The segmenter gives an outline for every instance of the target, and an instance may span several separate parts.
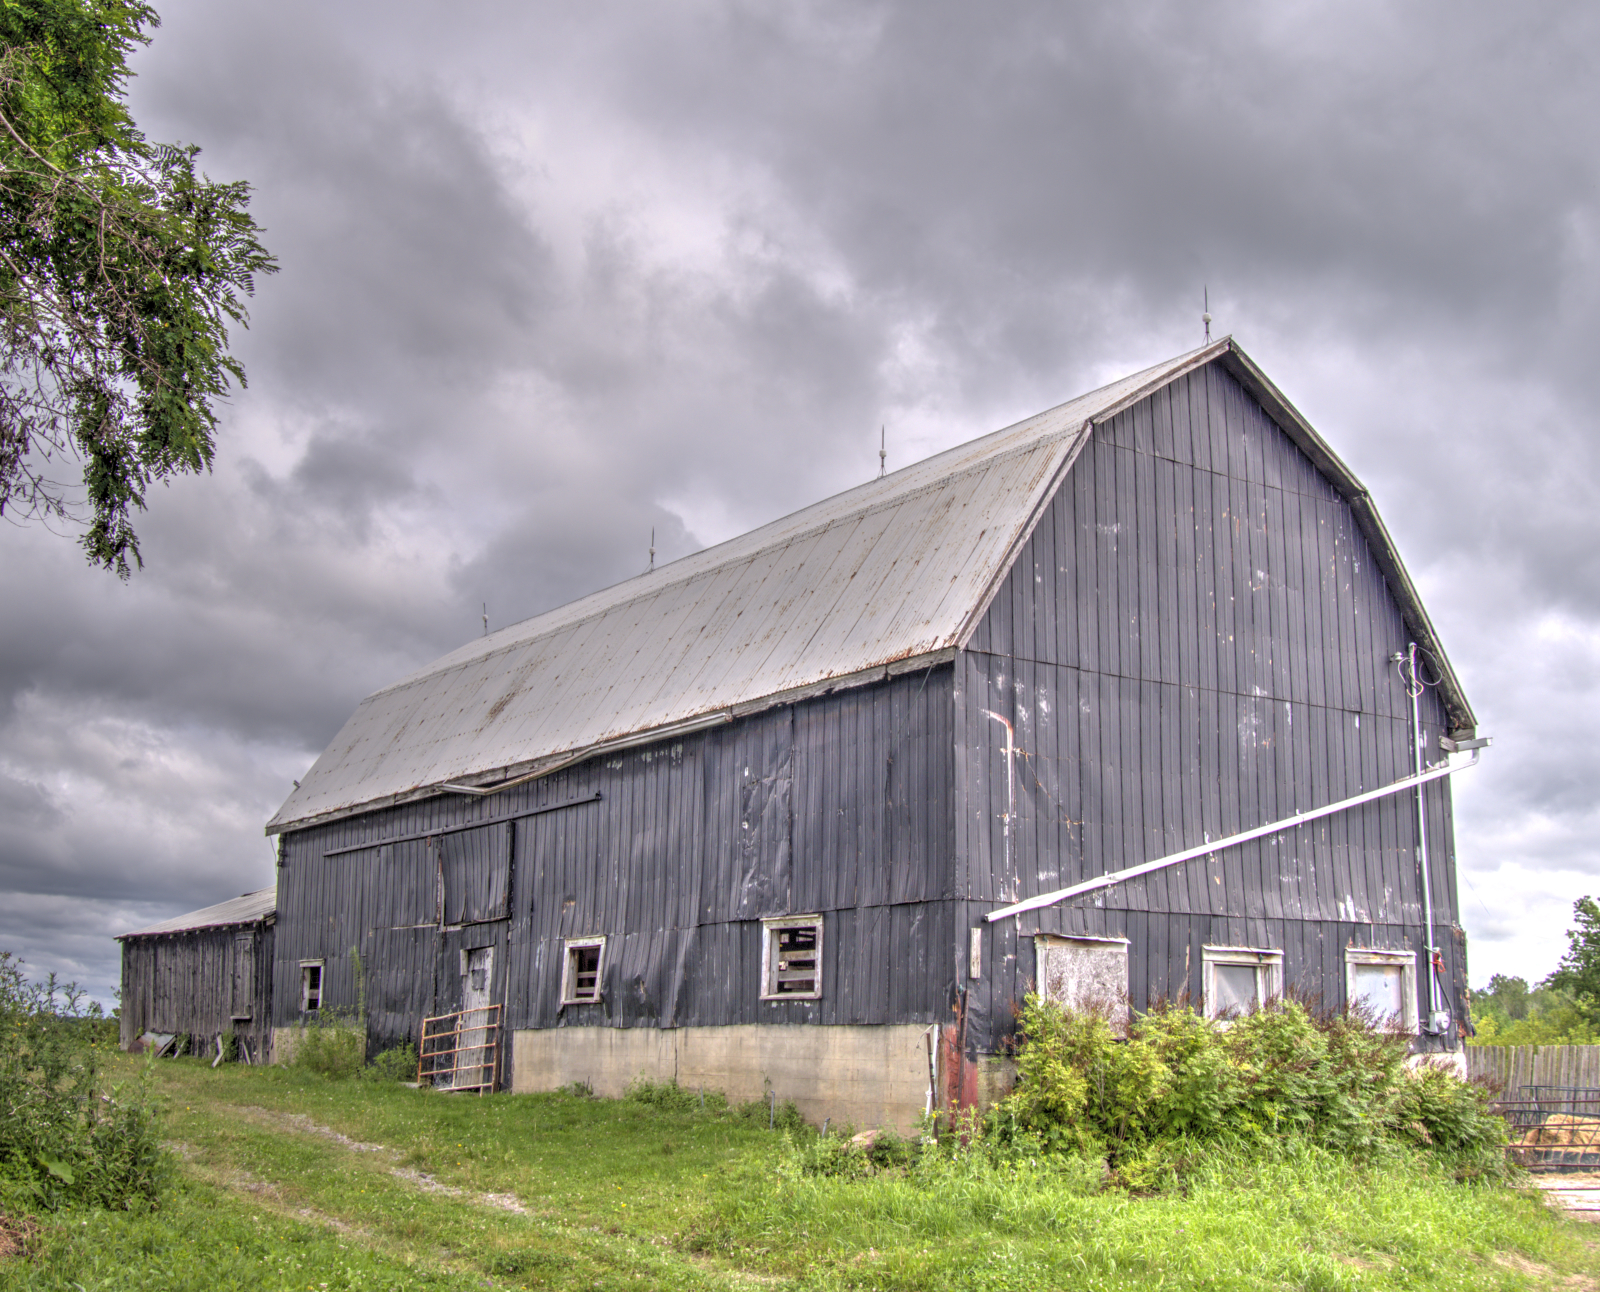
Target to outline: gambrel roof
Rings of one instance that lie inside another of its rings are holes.
[[[1417,640],[1428,649],[1444,674],[1441,691],[1456,729],[1473,726],[1471,710],[1366,489],[1237,346],[1229,337],[831,498],[736,538],[474,641],[365,699],[266,828],[272,833],[440,792],[445,784],[485,787],[548,770],[594,753],[818,692],[940,662],[964,645],[1092,428],[1185,373],[1221,361],[1348,500]]]

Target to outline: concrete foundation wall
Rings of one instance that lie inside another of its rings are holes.
[[[617,1097],[635,1080],[674,1081],[688,1089],[722,1091],[734,1103],[765,1097],[769,1082],[779,1101],[793,1101],[808,1121],[911,1131],[925,1106],[929,1082],[927,1050],[922,1025],[843,1026],[756,1024],[717,1027],[659,1028],[564,1028],[516,1031],[513,1037],[513,1092],[547,1091],[584,1080],[600,1096]]]

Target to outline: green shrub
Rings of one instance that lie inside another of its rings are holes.
[[[71,1204],[133,1210],[156,1204],[171,1175],[171,1163],[160,1146],[157,1105],[151,1093],[149,1064],[139,1078],[105,1090],[99,1060],[106,1046],[100,1011],[75,985],[59,986],[53,975],[43,984],[29,983],[12,953],[0,952],[0,1137],[0,1210],[54,1210]]]
[[[1402,1138],[1433,1153],[1462,1178],[1500,1178],[1506,1171],[1504,1149],[1508,1139],[1504,1120],[1490,1111],[1491,1095],[1484,1087],[1457,1079],[1435,1068],[1422,1068],[1400,1084],[1394,1122]]]
[[[359,1074],[362,1079],[384,1082],[416,1081],[418,1072],[418,1054],[415,1046],[408,1041],[397,1047],[393,1047],[378,1054]]]
[[[877,1173],[879,1168],[868,1153],[850,1143],[849,1127],[839,1134],[802,1138],[792,1141],[786,1167],[801,1176],[861,1179]]]
[[[358,1019],[335,1010],[320,1010],[313,1021],[301,1026],[293,1041],[289,1066],[310,1071],[331,1079],[341,1079],[356,1076],[365,1067],[366,1051],[366,1032]]]
[[[788,1132],[806,1130],[807,1124],[793,1101],[774,1101],[770,1093],[765,1097],[736,1105],[731,1110],[732,1114],[740,1120],[765,1128]]]
[[[676,1081],[654,1082],[641,1078],[628,1085],[624,1097],[627,1101],[647,1105],[664,1111],[681,1112],[699,1111],[702,1102],[699,1091],[679,1086]],[[726,1107],[726,1099],[717,1091],[709,1096],[708,1108],[714,1111],[720,1111]]]
[[[1348,1158],[1365,1161],[1402,1144],[1425,1150],[1464,1176],[1503,1173],[1504,1126],[1489,1110],[1485,1093],[1435,1069],[1412,1075],[1405,1070],[1406,1039],[1379,1028],[1358,1010],[1343,1016],[1318,1016],[1296,1001],[1278,1002],[1221,1025],[1185,1007],[1159,1006],[1135,1020],[1126,1039],[1115,1037],[1106,1019],[1030,995],[1024,1004],[1016,1090],[987,1113],[981,1131],[988,1145],[1106,1157],[1127,1185],[1145,1190],[1172,1181],[1207,1143],[1224,1140],[1243,1146],[1300,1139]]]

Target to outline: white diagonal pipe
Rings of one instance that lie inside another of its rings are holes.
[[[1257,827],[1150,861],[1031,898],[987,913],[984,918],[990,922],[1049,906],[1076,896],[1114,886],[1127,880],[1256,839],[1289,830],[1312,821],[1417,787],[1476,765],[1480,755],[1479,749],[1472,748],[1468,762],[1459,765],[1445,764],[1367,792],[1275,822]]]

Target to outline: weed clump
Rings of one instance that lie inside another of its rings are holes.
[[[367,1042],[366,1031],[361,1019],[338,1010],[319,1010],[312,1020],[302,1025],[294,1037],[289,1066],[335,1080],[353,1077],[359,1074],[365,1065]]]
[[[380,1082],[416,1081],[418,1076],[419,1062],[417,1049],[411,1042],[407,1041],[400,1045],[383,1051],[374,1057],[358,1074],[362,1079]]]
[[[98,1004],[84,1004],[84,993],[71,984],[61,988],[52,975],[44,984],[29,983],[11,952],[0,952],[0,1109],[0,1211],[52,1211],[68,1206],[96,1206],[121,1210],[145,1209],[156,1204],[171,1175],[170,1159],[160,1146],[157,1105],[150,1091],[148,1066],[140,1078],[104,1089],[100,1057],[108,1042]]]
[[[649,1106],[661,1112],[686,1113],[701,1112],[772,1130],[797,1133],[809,1128],[794,1101],[776,1101],[770,1090],[762,1097],[737,1104],[731,1103],[723,1092],[682,1086],[675,1081],[654,1082],[641,1078],[630,1085],[622,1098],[628,1101]],[[585,1085],[585,1093],[592,1094]]]

